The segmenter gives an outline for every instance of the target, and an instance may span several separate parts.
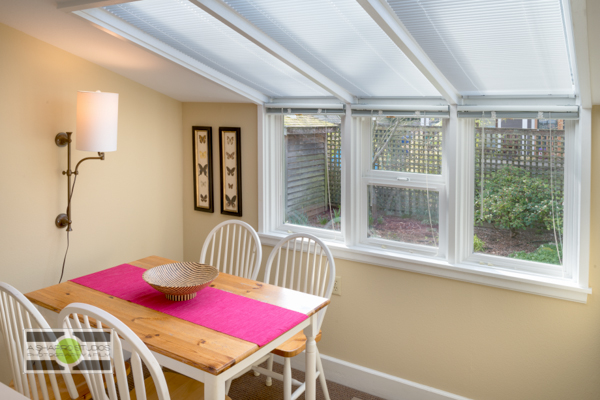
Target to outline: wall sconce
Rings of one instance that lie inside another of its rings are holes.
[[[68,231],[72,231],[71,224],[71,200],[79,166],[83,161],[95,159],[104,160],[104,153],[117,150],[118,101],[118,93],[92,92],[78,91],[77,96],[77,114],[76,129],[77,137],[76,150],[98,152],[98,157],[89,157],[81,159],[76,165],[75,170],[71,171],[71,152],[72,132],[62,132],[56,135],[55,140],[56,145],[60,147],[68,146],[68,170],[61,173],[67,176],[68,182],[68,198],[67,212],[58,215],[55,220],[57,228],[64,228]],[[71,178],[74,174],[73,186],[71,184]]]

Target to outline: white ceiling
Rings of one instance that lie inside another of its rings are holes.
[[[90,23],[72,14],[61,11],[56,8],[56,0],[0,0],[0,22],[108,69],[183,102],[251,102],[248,99],[183,67],[122,39],[113,36],[95,27]],[[600,24],[595,23],[600,19],[600,0],[587,0],[588,42],[589,50],[592,96],[593,104],[600,104],[600,39]]]

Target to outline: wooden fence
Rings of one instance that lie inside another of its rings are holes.
[[[396,129],[393,133],[385,129],[375,131],[373,135],[373,169],[391,171],[430,174],[441,174],[442,164],[442,134],[441,127],[403,126]],[[369,203],[371,207],[372,217],[376,219],[382,214],[390,214],[415,218],[428,221],[431,212],[432,223],[437,223],[439,216],[439,196],[437,192],[420,189],[407,189],[391,188],[383,186],[373,186],[369,192]]]
[[[339,127],[328,127],[288,128],[286,152],[286,211],[300,212],[309,217],[326,211],[329,203],[334,207],[341,206],[341,139]],[[557,193],[562,192],[562,182],[564,174],[564,130],[542,130],[507,128],[475,128],[475,192],[479,191],[481,172],[487,177],[505,166],[512,165],[529,171],[532,175],[549,181],[551,165]],[[378,155],[373,161],[373,169],[417,173],[442,174],[442,132],[440,127],[401,127],[392,135],[385,129],[375,131],[373,139],[373,154]],[[427,191],[420,189],[399,189],[377,186],[370,191],[370,204],[375,204],[377,212],[426,218],[430,211],[434,224],[438,218],[438,193],[429,192],[429,208],[427,204]],[[482,153],[484,162],[482,167]]]
[[[475,135],[475,175],[476,187],[480,181],[482,172],[487,179],[498,170],[510,165],[518,167],[530,172],[532,177],[539,177],[549,182],[552,171],[554,183],[560,182],[556,187],[557,192],[562,192],[563,188],[562,181],[564,177],[564,161],[565,141],[564,130],[538,130],[507,128],[476,128]],[[482,166],[482,156],[484,161]]]
[[[326,211],[329,203],[327,187],[329,183],[326,171],[334,174],[334,178],[339,183],[341,175],[341,154],[339,150],[332,156],[327,157],[336,146],[339,148],[339,127],[335,126],[331,127],[309,127],[287,128],[286,159],[286,215],[295,212],[310,217]],[[327,165],[333,163],[338,167],[327,169]],[[339,189],[336,194],[339,196]]]
[[[441,127],[418,127],[407,126],[398,128],[392,136],[387,130],[376,130],[373,136],[373,153],[375,158],[373,162],[373,169],[402,172],[437,174],[441,174],[442,162],[442,136]]]

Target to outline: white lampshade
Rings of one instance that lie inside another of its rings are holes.
[[[77,150],[97,152],[109,152],[117,150],[118,105],[118,93],[92,92],[78,91],[77,96],[76,146]]]

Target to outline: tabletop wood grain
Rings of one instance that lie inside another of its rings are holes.
[[[59,312],[70,303],[79,302],[91,304],[107,311],[128,325],[144,342],[151,350],[215,375],[219,374],[258,350],[257,345],[136,304],[115,297],[75,283],[69,281],[28,293],[26,297],[35,304],[55,312]],[[315,296],[223,273],[220,273],[211,286],[226,291],[306,314],[309,317],[330,303],[328,299]],[[128,263],[146,269],[176,261],[156,256],[152,256]]]

